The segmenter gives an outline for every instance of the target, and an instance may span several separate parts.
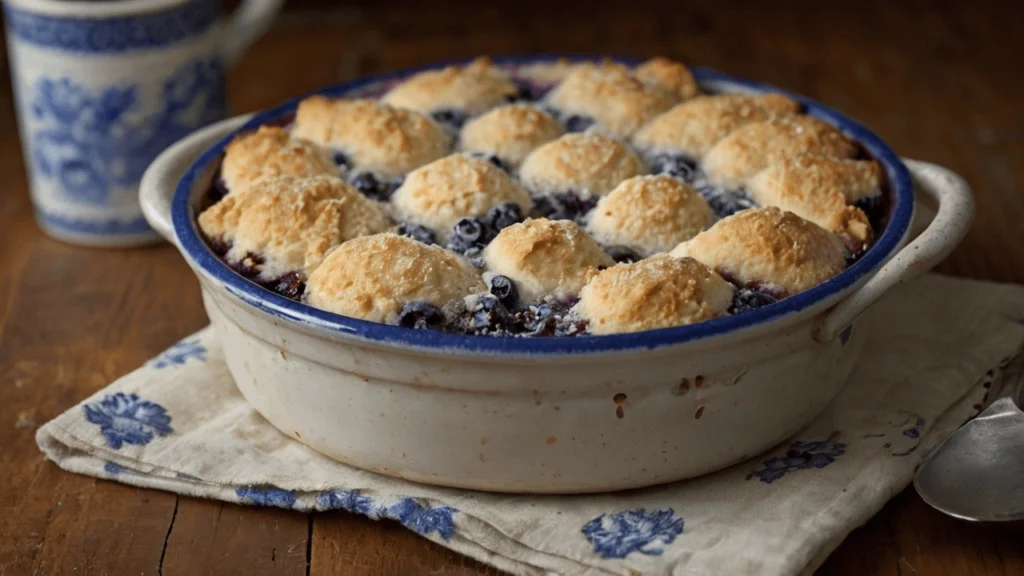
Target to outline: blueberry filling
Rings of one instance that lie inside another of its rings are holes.
[[[535,306],[531,306],[516,315],[519,322],[525,335],[532,336],[553,336],[555,331],[556,319],[554,310],[550,305],[544,304]]]
[[[349,180],[350,184],[365,196],[371,199],[379,201],[388,201],[392,193],[398,188],[401,183],[400,181],[388,181],[380,179],[370,172],[360,172],[353,175]]]
[[[491,278],[489,282],[489,290],[490,294],[497,298],[501,303],[507,307],[512,308],[516,306],[519,297],[517,288],[512,280],[506,276],[500,275],[496,275]]]
[[[464,255],[475,268],[481,269],[485,267],[485,263],[483,257],[483,248],[478,245],[471,247],[465,251]]]
[[[502,159],[495,155],[489,155],[486,159],[494,165],[507,173],[511,173],[511,167],[506,163]]]
[[[728,190],[712,186],[702,186],[697,190],[705,199],[714,212],[720,217],[726,217],[746,209],[753,208],[757,206],[743,191],[737,190]]]
[[[562,302],[558,303],[546,303],[528,307],[515,313],[520,335],[531,337],[570,336],[584,335],[587,331],[587,322],[571,313],[570,309],[575,302]]]
[[[406,328],[423,329],[442,329],[445,323],[445,316],[439,308],[427,302],[410,302],[404,306],[399,315],[398,321],[398,325]]]
[[[463,111],[454,109],[435,110],[431,115],[434,120],[452,130],[457,131],[463,126],[467,119],[467,115]]]
[[[597,205],[597,197],[584,200],[572,192],[554,195],[542,196],[535,198],[532,213],[533,217],[544,217],[552,220],[567,219],[582,223],[583,218]]]
[[[651,167],[654,174],[660,174],[664,173],[682,180],[689,183],[693,183],[697,178],[698,173],[696,162],[684,156],[666,154],[654,157],[650,162]]]
[[[339,168],[343,168],[347,169],[352,166],[351,161],[348,156],[341,152],[335,151],[333,154],[333,161]]]
[[[874,230],[880,230],[884,229],[886,215],[885,204],[883,195],[878,196],[862,198],[855,202],[854,206],[861,209],[868,218],[869,222]]]
[[[616,246],[607,246],[604,251],[617,263],[630,263],[637,262],[643,258],[635,251],[625,246],[614,245]]]
[[[489,225],[480,218],[468,217],[461,219],[453,226],[452,233],[447,245],[448,249],[472,258],[467,252],[473,248],[482,249],[494,236],[493,231]]]
[[[436,244],[436,238],[434,232],[425,226],[404,222],[398,226],[397,231],[398,235],[407,237],[428,245]]]
[[[513,202],[504,202],[492,208],[485,217],[485,221],[495,233],[499,232],[507,227],[520,222],[524,219],[521,207],[517,204]]]
[[[540,96],[538,88],[525,81],[516,80],[517,87],[517,91],[513,94],[506,96],[506,101],[510,102],[530,101],[535,99]]]
[[[223,178],[218,176],[215,181],[208,195],[209,202],[211,205],[216,203],[228,195],[229,191],[226,183]]]
[[[596,122],[594,118],[587,116],[574,114],[564,117],[563,124],[567,132],[584,132]]]
[[[206,238],[207,243],[211,250],[219,257],[223,258],[231,248],[231,244],[222,238],[218,237],[216,238]]]
[[[263,257],[259,255],[251,253],[247,253],[240,261],[228,264],[237,272],[248,278],[252,278],[258,276],[261,271],[260,267],[265,261]]]
[[[297,272],[290,272],[278,278],[262,283],[266,287],[281,295],[294,300],[299,300],[304,293],[306,284],[304,278]]]
[[[778,299],[771,295],[765,292],[746,288],[737,288],[734,293],[733,301],[729,309],[730,314],[734,314],[754,310],[759,308],[776,302]]]
[[[463,324],[466,332],[481,335],[506,335],[511,333],[514,317],[502,303],[494,295],[480,295],[469,310]]]

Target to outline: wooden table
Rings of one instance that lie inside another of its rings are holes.
[[[553,51],[600,52],[642,56],[663,54],[782,86],[824,101],[866,122],[902,154],[951,166],[969,180],[978,195],[978,217],[969,237],[940,269],[947,273],[1001,281],[1024,282],[1024,135],[1021,9],[993,6],[947,7],[939,11],[872,1],[812,12],[824,2],[776,10],[765,6],[697,2],[697,8],[646,9],[632,0],[613,7],[591,6],[584,12],[523,1],[503,7],[465,2],[458,8],[379,8],[372,5],[324,13],[300,10],[287,14],[230,75],[233,109],[255,110],[302,92],[364,74],[475,54]],[[187,498],[64,473],[43,458],[34,442],[34,429],[206,322],[196,280],[171,246],[119,251],[87,250],[57,243],[42,235],[32,220],[9,88],[0,93],[0,452],[0,575],[53,574],[242,574],[347,574],[493,574],[497,573],[418,537],[391,522],[374,522],[344,513],[303,514]],[[964,524],[933,512],[909,488],[890,502],[878,516],[852,534],[819,571],[822,575],[1024,575],[1024,527]]]

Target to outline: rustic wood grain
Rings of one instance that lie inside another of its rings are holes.
[[[785,87],[823,101],[863,121],[905,156],[941,163],[961,173],[974,186],[978,203],[976,222],[964,243],[939,269],[947,273],[1001,281],[1024,282],[1024,77],[1017,72],[1024,47],[1020,26],[1024,7],[998,2],[935,6],[926,2],[863,1],[855,4],[719,2],[587,4],[585,8],[532,0],[492,3],[347,2],[342,10],[329,0],[292,0],[293,8],[229,75],[233,111],[262,109],[296,94],[365,74],[485,53],[580,52],[644,56],[661,54]],[[392,522],[374,522],[340,512],[308,515],[197,500],[66,474],[42,458],[34,444],[34,429],[206,322],[195,279],[170,246],[122,251],[87,250],[59,244],[43,236],[32,221],[9,87],[0,92],[0,468],[0,575],[47,574],[235,574],[392,575],[493,574],[497,572],[418,537]],[[1024,526],[976,525],[956,521],[931,510],[908,488],[842,544],[817,573],[827,575],[1024,575]],[[5,55],[0,73],[7,76]]]

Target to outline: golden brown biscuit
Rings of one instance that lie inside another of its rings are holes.
[[[472,120],[463,127],[460,138],[460,146],[463,150],[496,156],[511,167],[518,167],[530,152],[543,144],[556,139],[563,134],[562,126],[550,115],[533,106],[525,104],[511,104],[496,108]]]
[[[355,169],[369,171],[388,177],[398,177],[418,167],[442,157],[450,152],[452,145],[451,137],[439,124],[416,112],[395,108],[367,99],[351,100],[337,99],[331,100],[321,96],[312,96],[300,102],[292,132],[294,136],[343,153]]]
[[[616,265],[597,274],[580,292],[580,300],[574,310],[588,320],[590,331],[597,335],[636,332],[697,323],[727,314],[733,298],[733,287],[708,267],[691,258],[674,258],[664,253],[633,263]]]
[[[634,75],[639,79],[647,83],[661,86],[674,94],[677,100],[687,100],[699,94],[700,90],[690,70],[682,63],[662,57],[655,57],[644,62],[635,68]]]
[[[580,226],[568,220],[530,219],[503,229],[484,251],[484,258],[489,274],[500,274],[508,277],[516,284],[521,300],[525,303],[534,303],[549,295],[558,297],[577,293],[603,267],[610,266],[615,263]]]
[[[578,64],[563,58],[559,58],[551,61],[536,62],[519,67],[516,72],[517,76],[533,81],[542,85],[553,85],[565,79],[575,68]]]
[[[536,195],[547,195],[572,192],[584,199],[605,194],[625,179],[638,175],[648,173],[649,169],[630,149],[617,140],[597,134],[587,133],[574,133],[565,135],[534,150],[523,163],[520,169],[520,180],[526,188]]]
[[[576,66],[563,81],[549,92],[545,98],[546,103],[565,115],[577,115],[595,119],[597,130],[618,138],[628,138],[644,124],[661,112],[672,106],[677,100],[676,95],[662,87],[646,83],[635,77],[628,68],[620,64],[605,61],[600,64],[582,63]]]
[[[301,177],[339,175],[339,169],[334,163],[328,151],[309,142],[291,138],[287,131],[277,127],[261,126],[255,131],[236,136],[226,147],[220,175],[229,191],[233,192],[258,181],[278,176],[290,176]]]
[[[420,72],[393,88],[382,98],[382,102],[398,107],[417,111],[426,114],[443,110],[458,110],[472,116],[509,101],[517,95],[519,89],[515,82],[505,72],[486,57],[481,57],[464,66],[449,66],[443,69]]]
[[[609,194],[601,198],[595,209],[591,212],[587,228],[597,241],[605,245],[618,245],[625,246],[645,256],[660,252],[667,252],[683,241],[690,239],[709,225],[713,218],[713,213],[704,198],[689,185],[676,178],[665,175],[633,177],[622,182]]]
[[[769,167],[749,180],[746,189],[754,201],[763,206],[773,206],[790,211],[838,235],[851,253],[860,253],[872,242],[873,232],[867,217],[862,210],[847,203],[861,198],[876,197],[881,193],[881,169],[874,161],[841,160],[804,156],[786,159]]]
[[[856,154],[857,146],[835,128],[823,121],[809,116],[798,116],[794,115],[748,124],[734,131],[716,144],[705,156],[702,161],[703,170],[713,184],[734,188],[742,186],[747,180],[766,168],[784,159],[805,155],[820,156],[835,159],[851,158]]]
[[[762,121],[775,117],[797,114],[800,104],[780,94],[749,95],[745,94],[717,94],[696,97],[681,103],[656,117],[637,132],[632,143],[646,154],[653,155],[666,153],[682,155],[698,161],[718,142],[740,127],[753,122]]]
[[[388,218],[378,205],[338,178],[321,176],[308,178],[282,177],[263,180],[229,195],[199,215],[199,224],[206,236],[232,243],[225,259],[231,262],[241,262],[247,258],[260,258],[263,262],[257,266],[262,278],[274,278],[296,270],[308,276],[320,263],[328,251],[354,237],[382,232],[390,226]]]
[[[846,266],[844,249],[838,238],[830,232],[790,212],[786,212],[773,207],[744,210],[722,220],[692,239],[682,243],[670,253],[675,257],[692,257],[742,286],[758,287],[782,295],[791,295],[809,289],[841,272]]]
[[[355,318],[392,324],[397,323],[399,313],[405,305],[414,302],[426,302],[448,312],[461,305],[463,298],[473,293],[486,291],[486,287],[479,274],[465,258],[436,246],[430,246],[411,239],[388,233],[361,237],[345,243],[331,253],[309,279],[305,296],[308,303],[320,309]]]
[[[441,240],[447,239],[454,224],[464,217],[482,217],[492,208],[504,202],[513,202],[519,205],[525,215],[529,212],[531,204],[529,194],[512,177],[489,161],[458,152],[412,171],[390,198],[397,218],[426,226],[436,231]]]

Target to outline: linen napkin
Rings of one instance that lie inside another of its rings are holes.
[[[375,519],[389,518],[442,545],[514,574],[677,574],[790,575],[814,570],[848,533],[878,511],[889,498],[907,486],[922,455],[979,410],[984,397],[998,383],[1001,367],[1018,354],[1024,339],[1024,287],[929,276],[892,291],[868,313],[869,336],[861,360],[840,396],[811,424],[790,441],[753,460],[708,476],[654,488],[602,495],[562,496],[505,495],[430,487],[365,472],[328,459],[280,433],[248,406],[235,388],[215,336],[209,327],[186,339],[42,427],[36,441],[47,456],[67,471],[193,496],[304,511],[342,509]]]

